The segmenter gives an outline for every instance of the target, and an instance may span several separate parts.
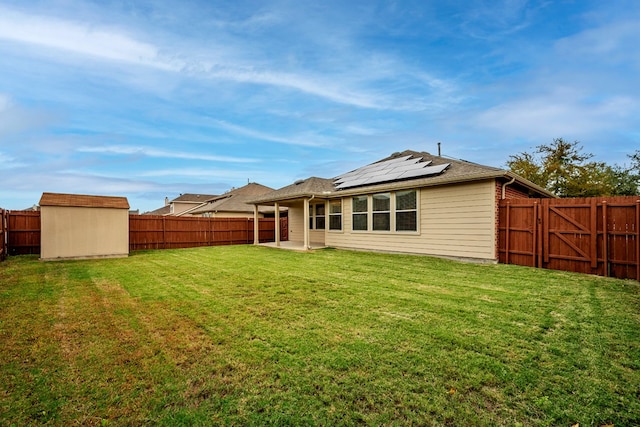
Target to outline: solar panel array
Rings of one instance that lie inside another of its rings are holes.
[[[431,161],[422,161],[421,157],[411,159],[411,155],[402,157],[368,165],[339,176],[334,181],[337,189],[343,189],[356,187],[360,186],[428,176],[442,173],[451,163],[434,166],[430,166]]]

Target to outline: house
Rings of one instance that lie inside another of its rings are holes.
[[[340,248],[410,253],[496,262],[497,258],[498,214],[498,201],[505,198],[556,197],[545,189],[509,171],[420,152],[406,150],[331,179],[313,177],[302,180],[254,199],[254,212],[258,212],[260,206],[273,206],[277,216],[280,207],[287,207],[289,218],[288,244],[294,244],[303,249],[326,246]],[[276,233],[276,246],[281,244]]]
[[[242,187],[231,190],[220,196],[215,197],[208,200],[202,205],[189,211],[189,215],[208,217],[241,217],[254,218],[254,206],[250,201],[257,197],[274,191],[274,189],[257,183],[250,183]],[[275,215],[274,208],[267,206],[261,206],[258,210],[258,218],[273,218]],[[286,208],[281,208],[280,216],[286,214]]]
[[[165,197],[165,204],[163,207],[144,213],[144,215],[180,216],[188,214],[193,210],[202,206],[209,200],[218,196],[214,195],[198,194],[182,194],[178,197],[170,201]]]
[[[41,246],[40,255],[43,260],[127,257],[129,253],[129,203],[125,197],[102,196],[53,193],[43,193],[39,203],[41,214]]]

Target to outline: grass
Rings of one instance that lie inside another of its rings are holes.
[[[30,256],[12,257],[0,265],[0,425],[410,425],[563,426],[640,425],[640,283],[506,265],[476,265],[423,257],[330,250],[302,253],[250,246],[137,252],[125,259],[73,261],[43,263]]]

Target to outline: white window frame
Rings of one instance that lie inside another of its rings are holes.
[[[329,222],[327,230],[330,232],[342,232],[344,225],[343,214],[344,208],[343,203],[343,199],[334,199],[328,201],[328,212]],[[340,217],[340,229],[331,229],[332,218],[336,217]],[[332,205],[340,205],[340,212],[336,213],[332,212]]]
[[[371,203],[371,231],[376,232],[382,232],[387,233],[393,231],[392,216],[392,200],[394,197],[392,192],[384,192],[382,193],[376,193],[370,195]],[[388,219],[388,229],[375,229],[375,221],[376,215],[386,215]],[[388,210],[374,210],[376,197],[380,197],[382,196],[387,200],[388,204]]]
[[[351,196],[351,213],[352,217],[351,224],[351,228],[352,232],[359,233],[365,233],[370,231],[370,212],[371,208],[370,197],[367,195],[361,195],[357,196]],[[367,206],[367,211],[354,211],[355,198],[362,198],[363,196],[366,200]],[[354,229],[355,219],[355,215],[362,216],[366,216],[366,229]]]
[[[367,194],[365,195],[357,195],[351,197],[351,232],[356,233],[383,234],[398,234],[407,235],[413,234],[415,235],[420,234],[420,193],[419,189],[409,189]],[[396,215],[399,212],[410,212],[414,210],[416,217],[416,230],[397,230]],[[416,195],[416,205],[415,209],[406,209],[398,211],[396,193],[408,192],[414,191]],[[373,211],[373,196],[382,194],[389,195],[390,199],[390,204],[389,211]],[[389,230],[373,230],[373,215],[376,213],[389,213]],[[353,210],[355,197],[366,197],[367,201],[367,212],[356,212]],[[367,228],[360,230],[354,229],[354,217],[357,215],[366,215],[367,219]]]
[[[420,220],[419,209],[420,204],[419,199],[420,192],[416,188],[411,190],[401,190],[394,192],[393,201],[394,206],[393,221],[394,226],[393,229],[395,233],[418,233],[419,231]],[[405,212],[415,212],[415,230],[397,230],[397,214]],[[415,200],[416,206],[412,209],[397,209],[397,199],[398,193],[408,193],[413,191],[415,194]]]

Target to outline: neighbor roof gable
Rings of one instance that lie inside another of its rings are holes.
[[[197,194],[193,194],[187,193],[186,194],[182,194],[178,197],[170,201],[173,203],[177,202],[182,203],[202,203],[213,198],[219,197],[215,195]]]
[[[253,206],[251,202],[256,196],[263,195],[275,191],[271,188],[257,183],[250,183],[242,187],[234,189],[220,196],[208,200],[206,204],[190,211],[190,214],[198,214],[217,211],[236,212],[253,212]],[[268,209],[263,209],[263,211],[268,211]]]

